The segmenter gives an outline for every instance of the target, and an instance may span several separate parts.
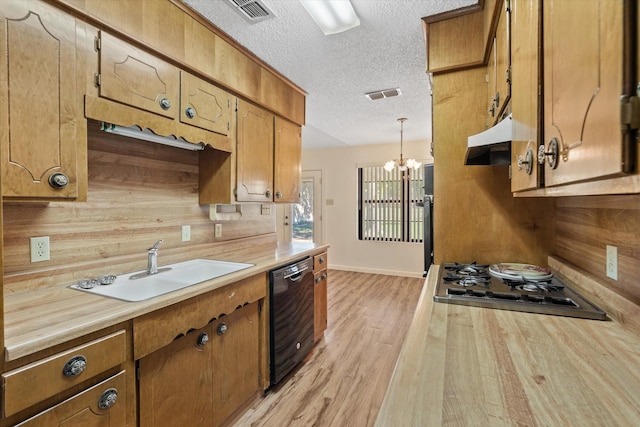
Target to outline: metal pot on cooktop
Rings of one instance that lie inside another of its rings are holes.
[[[545,268],[528,264],[507,263],[488,265],[472,264],[463,264],[452,262],[445,262],[441,266],[434,298],[436,302],[547,314],[602,320],[606,320],[606,313],[571,289]]]

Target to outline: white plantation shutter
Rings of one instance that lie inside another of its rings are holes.
[[[396,168],[389,173],[381,166],[370,166],[358,168],[359,186],[359,239],[364,240],[422,242],[423,232],[423,208],[420,204],[423,200],[423,169],[402,171]]]

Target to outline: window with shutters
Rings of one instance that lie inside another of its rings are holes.
[[[423,205],[424,187],[423,168],[411,169],[404,171],[394,168],[391,172],[387,172],[382,166],[358,167],[358,240],[394,241],[401,242],[423,242],[423,219],[424,209]]]

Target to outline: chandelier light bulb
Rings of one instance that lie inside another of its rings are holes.
[[[404,171],[408,169],[412,169],[416,170],[419,169],[422,163],[415,160],[411,158],[409,159],[403,159],[403,128],[404,122],[408,119],[404,118],[400,118],[396,120],[401,123],[400,144],[400,160],[391,160],[385,163],[384,168],[387,172],[390,172],[397,166],[399,170]]]

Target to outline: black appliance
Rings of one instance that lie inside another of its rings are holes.
[[[423,238],[424,246],[424,268],[423,277],[426,277],[428,271],[434,260],[433,245],[433,206],[434,200],[433,195],[434,191],[433,174],[433,164],[424,165],[424,205],[423,226],[424,234]]]
[[[534,280],[508,275],[497,275],[495,265],[464,264],[445,262],[441,267],[434,298],[438,302],[546,314],[601,320],[606,320],[606,313],[589,302],[567,286],[549,271],[548,276]]]
[[[270,379],[271,385],[277,384],[310,352],[314,344],[314,312],[313,259],[308,257],[301,260],[270,272]]]

